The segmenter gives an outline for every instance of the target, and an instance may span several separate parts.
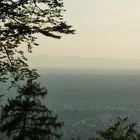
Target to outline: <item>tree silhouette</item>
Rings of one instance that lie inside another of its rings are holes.
[[[47,91],[45,88],[40,87],[40,84],[31,80],[28,80],[26,85],[22,87],[19,87],[18,91],[18,95],[13,99],[8,99],[8,103],[4,106],[2,107],[1,128],[1,132],[6,135],[9,139],[20,140],[49,140],[55,138],[60,138],[60,133],[56,130],[61,127],[62,123],[58,121],[57,120],[57,116],[53,116],[51,111],[44,105],[41,102],[42,98],[46,97]]]
[[[45,36],[54,38],[59,39],[61,38],[61,34],[73,34],[74,32],[75,31],[71,29],[71,26],[67,25],[65,21],[63,19],[63,14],[62,16],[63,11],[65,11],[63,8],[63,0],[0,0],[0,79],[1,81],[5,81],[7,80],[9,76],[13,77],[15,81],[24,79],[24,77],[28,77],[28,74],[29,70],[26,57],[24,55],[24,51],[19,47],[21,44],[29,46],[28,47],[28,51],[31,52],[32,47],[35,46],[40,45],[35,42],[37,38],[36,34],[40,34],[45,35]]]
[[[135,129],[136,123],[129,123],[128,118],[123,118],[125,119],[118,118],[116,122],[112,125],[107,128],[103,129],[99,131],[98,130],[99,137],[97,138],[95,137],[88,140],[140,140],[140,133]]]

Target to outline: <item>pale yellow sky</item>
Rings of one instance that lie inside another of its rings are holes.
[[[89,57],[112,58],[121,58],[125,59],[129,58],[140,59],[140,0],[64,0],[65,9],[68,11],[65,14],[65,18],[67,23],[71,24],[76,31],[76,35],[69,35],[65,36],[60,40],[48,38],[42,37],[44,36],[39,36],[38,42],[40,43],[40,46],[32,50],[36,56],[37,55],[61,56],[76,56]]]

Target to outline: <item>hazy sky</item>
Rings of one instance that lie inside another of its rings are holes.
[[[40,45],[38,48],[34,49],[34,54],[40,55],[40,54],[44,55],[55,56],[78,56],[89,57],[112,58],[125,58],[123,59],[131,58],[140,59],[140,0],[64,0],[64,4],[67,11],[65,14],[65,18],[67,23],[71,24],[76,31],[76,35],[69,35],[65,36],[60,40],[42,37],[42,36],[38,38]]]

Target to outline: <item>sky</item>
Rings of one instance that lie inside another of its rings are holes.
[[[100,58],[123,59],[140,59],[140,0],[64,0],[64,4],[66,11],[64,15],[64,19],[66,20],[68,24],[72,25],[76,31],[76,35],[64,35],[61,40],[52,39],[41,36],[38,37],[38,43],[40,43],[40,46],[33,49],[34,55],[44,55],[56,57],[69,56],[76,56],[85,57]]]

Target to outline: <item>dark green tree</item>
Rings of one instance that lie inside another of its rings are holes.
[[[13,99],[8,99],[8,103],[4,106],[2,107],[1,126],[1,132],[6,135],[9,139],[20,140],[51,140],[54,138],[60,138],[61,134],[58,131],[62,124],[61,122],[57,121],[57,116],[53,116],[51,111],[44,105],[42,103],[42,98],[46,97],[47,91],[45,88],[40,87],[40,84],[31,80],[28,80],[26,85],[22,87],[19,87],[18,91],[18,95]]]
[[[75,31],[71,29],[71,26],[67,25],[65,21],[63,19],[63,12],[65,11],[63,7],[63,0],[0,0],[0,79],[1,81],[5,81],[11,76],[15,81],[24,79],[24,77],[28,77],[29,70],[26,57],[24,55],[23,47],[20,47],[22,43],[24,46],[28,46],[28,51],[31,52],[32,47],[35,46],[40,45],[35,42],[37,38],[37,34],[41,34],[47,36],[45,37],[50,37],[58,39],[60,39],[62,34],[73,34],[74,32]],[[35,76],[36,78],[36,72],[35,74],[34,72]]]
[[[136,123],[130,123],[128,120],[128,118],[123,118],[125,119],[118,118],[116,122],[112,125],[107,128],[103,129],[99,131],[98,130],[99,137],[97,138],[95,137],[88,140],[140,140],[140,133],[135,129]]]

